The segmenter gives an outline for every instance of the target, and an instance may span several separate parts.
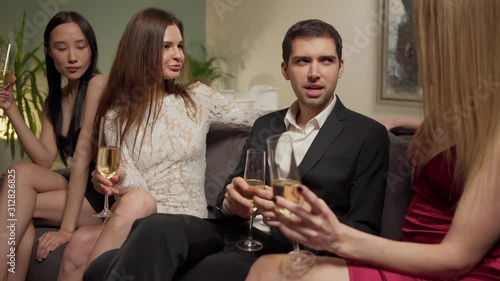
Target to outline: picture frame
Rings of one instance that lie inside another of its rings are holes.
[[[380,82],[378,100],[383,103],[414,104],[420,104],[422,100],[422,95],[418,83],[417,52],[416,54],[413,8],[413,0],[380,0],[381,18],[381,52],[381,65],[379,78]]]

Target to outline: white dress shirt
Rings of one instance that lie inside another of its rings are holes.
[[[309,148],[323,125],[332,111],[336,102],[336,95],[333,100],[323,111],[307,122],[304,130],[297,124],[296,117],[300,111],[298,101],[295,102],[290,106],[284,119],[286,131],[284,134],[288,135],[292,138],[295,157],[295,159],[298,166],[300,164]]]
[[[295,101],[289,108],[284,119],[286,131],[283,133],[291,136],[293,143],[293,147],[295,158],[297,165],[300,164],[319,131],[324,124],[334,108],[337,99],[335,95],[333,100],[323,111],[307,122],[304,130],[297,123],[296,118],[300,110],[298,101]],[[270,234],[270,228],[263,221],[262,215],[258,214],[255,218],[254,223],[254,227],[266,233]],[[280,167],[286,167],[289,165],[282,163]]]

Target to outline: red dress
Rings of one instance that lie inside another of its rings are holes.
[[[405,216],[405,224],[403,228],[403,241],[432,244],[441,242],[450,227],[457,203],[461,193],[459,186],[453,183],[454,152],[452,148],[452,156],[449,164],[443,152],[437,155],[428,162],[422,169],[414,187],[414,195]],[[348,261],[349,272],[351,281],[365,280],[374,281],[380,280],[389,281],[402,281],[431,280],[396,273],[365,265],[352,261]],[[473,270],[457,279],[452,278],[447,280],[500,280],[500,240]]]

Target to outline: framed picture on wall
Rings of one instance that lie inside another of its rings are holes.
[[[413,17],[413,0],[381,0],[382,36],[382,59],[380,73],[379,101],[385,103],[417,103],[421,102],[421,92],[418,85],[418,76],[417,57],[415,43],[415,35]]]

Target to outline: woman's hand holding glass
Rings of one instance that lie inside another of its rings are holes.
[[[15,100],[13,90],[13,86],[18,78],[14,77],[13,77],[10,83],[4,87],[0,85],[0,109],[3,111],[0,113],[0,117],[5,117],[4,114],[10,110],[14,105],[15,108]]]
[[[295,203],[295,205],[302,207],[303,199],[299,191],[301,184],[301,178],[294,152],[293,141],[290,136],[285,133],[284,134],[271,136],[267,140],[268,156],[273,193],[275,197],[281,196]],[[293,239],[293,251],[284,257],[281,263],[285,275],[297,277],[303,274],[311,268],[315,261],[315,257],[313,253],[305,250],[300,250],[299,243]],[[276,205],[276,213],[277,217],[284,216],[288,216],[293,220],[293,216],[289,209]]]
[[[307,207],[301,206],[280,196],[276,198],[276,206],[282,208],[286,208],[292,216],[283,215],[277,211],[277,219],[280,223],[279,228],[284,235],[290,239],[298,242],[312,249],[328,251],[340,255],[338,251],[339,245],[339,234],[346,225],[340,223],[335,215],[324,201],[318,197],[307,187],[301,186],[299,192],[302,196],[304,203]]]
[[[114,176],[109,179],[99,173],[97,167],[92,173],[92,182],[95,189],[102,194],[105,194],[109,196],[115,195],[119,195],[122,193],[120,189],[118,189],[116,185],[122,181],[125,176],[125,171],[123,168],[119,168]]]
[[[119,117],[113,117],[103,116],[100,121],[98,147],[98,153],[96,169],[103,176],[109,179],[116,175],[119,169],[121,160],[121,148],[120,150],[121,142],[121,129]],[[105,192],[104,207],[102,211],[94,215],[95,217],[108,218],[118,216],[109,209],[108,202],[108,194]]]
[[[6,44],[1,44],[0,47],[0,118],[6,117],[3,112],[9,110],[11,106],[14,101],[12,90],[12,86],[15,82],[14,71],[14,62],[16,55],[15,49],[14,45],[8,43]]]

